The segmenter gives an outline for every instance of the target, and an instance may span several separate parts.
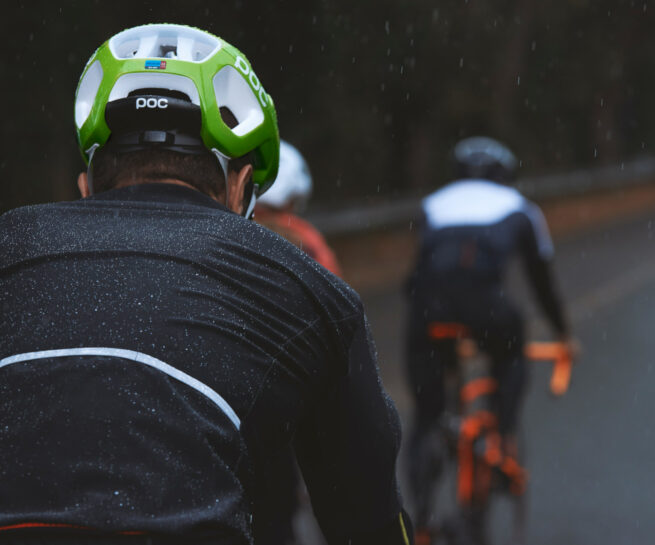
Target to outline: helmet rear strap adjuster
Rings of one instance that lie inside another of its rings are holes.
[[[174,135],[165,131],[153,131],[147,130],[141,133],[140,142],[146,144],[173,144],[175,140]]]

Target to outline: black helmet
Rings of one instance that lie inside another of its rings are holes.
[[[486,137],[470,137],[458,142],[453,152],[458,178],[482,178],[504,183],[510,183],[516,178],[517,160],[513,153],[505,146],[496,140]]]

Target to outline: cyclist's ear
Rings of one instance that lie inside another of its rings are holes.
[[[82,171],[78,176],[77,183],[82,199],[91,195],[88,183],[88,177],[87,172]]]
[[[246,164],[239,170],[230,170],[228,174],[228,193],[226,201],[226,207],[240,215],[244,212],[244,207],[243,199],[244,199],[245,188],[252,178],[253,168],[252,164]]]

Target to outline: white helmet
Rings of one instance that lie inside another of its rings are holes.
[[[280,140],[280,161],[278,174],[272,185],[265,194],[258,198],[256,202],[275,208],[281,208],[292,202],[296,210],[302,210],[306,204],[312,192],[312,178],[307,164],[303,157],[297,149],[286,141]]]

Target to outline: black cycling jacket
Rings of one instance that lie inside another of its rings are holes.
[[[200,192],[174,185],[146,184],[113,190],[79,201],[19,208],[0,216],[0,534],[33,530],[114,533],[132,532],[215,540],[211,543],[251,543],[267,507],[258,498],[288,445],[293,444],[321,527],[330,543],[343,543],[384,530],[388,543],[404,543],[387,530],[402,509],[394,472],[401,431],[395,409],[380,383],[372,341],[360,300],[352,289],[279,236],[233,213]]]
[[[555,330],[564,335],[568,329],[552,276],[551,267],[553,247],[547,225],[540,209],[513,188],[486,180],[457,180],[423,199],[424,222],[417,265],[410,280],[410,287],[418,304],[442,293],[455,302],[462,291],[467,299],[478,297],[478,292],[501,294],[506,270],[511,257],[518,256],[522,260],[536,296]]]

